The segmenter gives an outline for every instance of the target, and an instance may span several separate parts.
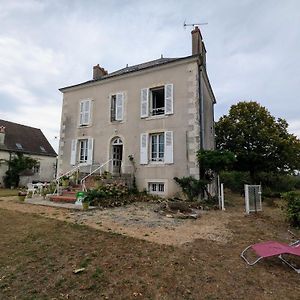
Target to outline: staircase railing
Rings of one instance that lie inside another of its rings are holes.
[[[102,171],[103,167],[104,167],[114,160],[115,159],[110,159],[104,163],[91,172],[87,175],[81,179],[80,184],[83,191],[86,191],[87,190],[86,185],[85,183],[87,178],[99,171],[100,176],[102,173]]]
[[[80,165],[76,165],[74,168],[66,172],[59,176],[55,179],[56,185],[55,192],[54,190],[53,194],[59,194],[59,187],[60,181],[63,177],[67,176],[71,176],[72,175],[76,172],[80,170]]]

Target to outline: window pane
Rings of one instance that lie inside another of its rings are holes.
[[[164,156],[164,134],[162,133],[160,134],[159,135],[159,158],[163,158]]]
[[[152,135],[151,138],[151,156],[152,160],[156,160],[157,158],[157,135]]]
[[[164,106],[165,106],[164,101],[164,87],[159,87],[161,88],[158,88],[151,90],[152,105],[151,109],[152,115],[157,115],[164,114],[165,109]]]
[[[80,149],[80,158],[79,156],[80,162],[85,162],[87,161],[88,151],[88,140],[81,140],[79,145]]]
[[[116,119],[116,95],[112,95],[111,100],[111,121],[115,121]]]

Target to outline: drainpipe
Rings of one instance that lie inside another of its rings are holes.
[[[199,61],[198,72],[198,86],[199,96],[198,94],[199,100],[199,111],[200,139],[200,150],[203,150],[204,148],[204,108],[203,89],[202,70],[200,62]],[[203,178],[203,171],[200,164],[199,169],[199,175],[200,179]]]

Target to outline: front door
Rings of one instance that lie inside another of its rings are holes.
[[[113,162],[112,160],[113,168],[113,174],[120,174],[121,170],[122,154],[123,150],[123,146],[121,145],[113,145],[112,150],[112,154]]]

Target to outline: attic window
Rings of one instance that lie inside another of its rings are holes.
[[[16,147],[20,150],[24,149],[23,148],[21,144],[20,143],[16,143]]]
[[[46,152],[45,148],[42,146],[40,146],[40,150],[43,152]]]

